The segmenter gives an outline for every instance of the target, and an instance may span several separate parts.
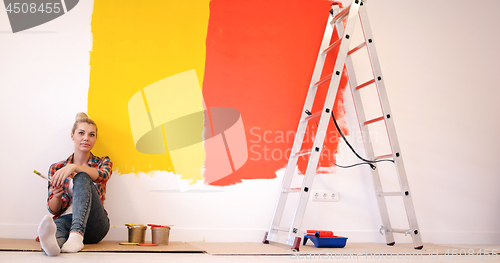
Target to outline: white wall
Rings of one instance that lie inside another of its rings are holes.
[[[0,237],[5,237],[36,238],[36,225],[47,211],[45,205],[47,183],[32,176],[34,168],[46,174],[52,160],[62,160],[71,154],[70,132],[75,113],[81,111],[86,111],[90,69],[89,62],[89,51],[92,47],[90,25],[93,3],[89,1],[81,1],[81,3],[66,15],[32,29],[13,34],[3,4],[0,5],[0,84],[1,94],[0,98],[1,140],[0,160],[2,169],[0,191],[3,200],[0,205]]]
[[[367,5],[404,159],[424,242],[489,244],[500,243],[499,208],[500,194],[496,189],[500,181],[495,163],[500,156],[496,148],[500,143],[495,133],[499,126],[495,121],[494,113],[500,110],[498,85],[500,81],[496,63],[500,58],[498,44],[500,33],[493,26],[499,24],[500,2],[493,0],[469,1],[426,1],[370,0]],[[0,238],[35,238],[38,223],[45,213],[46,183],[32,174],[33,169],[46,172],[51,163],[65,158],[73,151],[69,135],[75,112],[86,111],[89,76],[89,51],[92,47],[90,28],[92,1],[81,1],[74,10],[55,20],[24,32],[12,34],[4,8],[0,6],[0,116],[2,121],[0,133],[0,164],[2,168],[0,190]],[[164,173],[115,175],[109,180],[106,206],[113,226],[107,240],[125,240],[127,236],[125,223],[147,223],[174,224],[170,240],[223,242],[234,241],[260,242],[271,220],[281,182],[282,170],[274,180],[251,180],[234,186],[219,188],[202,185],[187,188],[175,175]],[[369,168],[362,167],[337,171],[331,175],[318,175],[312,189],[338,190],[342,201],[335,203],[309,203],[302,229],[333,229],[337,234],[348,236],[350,242],[385,242],[377,232],[381,225],[375,201]],[[347,120],[351,133],[349,137],[355,147],[360,148],[350,94],[346,93]],[[355,161],[343,145],[338,160],[347,163]],[[405,224],[400,215],[392,225]],[[411,242],[410,238],[402,236],[396,241]]]

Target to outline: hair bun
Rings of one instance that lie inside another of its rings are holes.
[[[97,126],[95,122],[91,119],[89,117],[86,113],[82,112],[79,112],[76,116],[76,120],[74,124],[73,123],[72,133],[73,135],[76,129],[78,123],[86,123],[94,125],[96,129],[96,134],[97,132]]]
[[[76,116],[76,122],[79,122],[90,118],[88,116],[87,114],[83,112],[79,112]]]

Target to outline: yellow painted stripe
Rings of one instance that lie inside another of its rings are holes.
[[[162,115],[157,110],[157,98],[152,98],[145,88],[159,81],[183,72],[195,70],[200,87],[203,82],[205,63],[207,30],[210,13],[210,0],[180,0],[154,1],[146,4],[139,0],[122,1],[118,0],[108,0],[104,1],[95,1],[92,16],[93,47],[90,56],[90,78],[88,98],[88,114],[99,124],[99,139],[92,152],[99,156],[112,156],[113,170],[122,174],[155,171],[173,171],[173,158],[171,153],[161,154],[150,154],[139,151],[136,147],[139,138],[134,139],[132,132],[135,129],[138,136],[142,136],[155,127],[159,130],[158,126],[169,120],[180,117],[171,112]],[[198,150],[185,149],[190,153],[180,154],[181,150],[175,151],[176,172],[186,179],[201,178],[202,161],[193,161],[193,152]],[[192,95],[183,91],[167,94],[170,98],[174,97],[180,101]],[[138,121],[139,127],[132,127],[132,121]],[[135,106],[141,110],[141,114],[133,112]],[[156,119],[159,113],[161,117],[169,117],[164,120]],[[200,154],[196,159],[205,156]],[[141,90],[141,95],[137,94]]]

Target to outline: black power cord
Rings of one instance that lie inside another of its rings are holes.
[[[394,163],[394,160],[389,159],[373,160],[368,160],[360,156],[354,149],[347,140],[341,131],[339,127],[333,114],[333,109],[331,112],[331,116],[334,123],[338,132],[347,145],[356,156],[360,159],[364,161],[364,163],[358,163],[353,165],[347,166],[341,166],[331,162],[335,165],[342,168],[348,168],[356,166],[365,164],[370,165],[370,167],[375,171],[376,167],[373,163],[383,162],[386,161]]]
[[[344,135],[340,129],[338,123],[337,125],[337,120],[335,120],[335,116],[333,116],[333,109],[331,112],[332,118],[336,128],[340,135],[347,145],[356,156],[357,157],[361,160],[365,161],[364,163],[360,163],[350,166],[343,166],[345,167],[340,166],[333,162],[332,163],[339,167],[344,168],[349,168],[357,165],[368,164],[373,170],[377,169],[375,165],[372,164],[376,163],[383,162],[390,162],[394,163],[394,160],[386,159],[371,161],[373,160],[368,160],[362,157],[358,154],[347,140]]]
[[[347,145],[351,150],[360,160],[364,161],[364,162],[351,165],[343,166],[345,165],[339,165],[331,161],[335,166],[342,168],[349,168],[361,165],[369,165],[374,171],[377,167],[373,164],[375,163],[382,162],[386,161],[395,163],[393,162],[395,161],[390,159],[372,160],[367,160],[367,159],[360,156],[354,149],[345,137],[341,131],[339,127],[333,114],[333,111],[331,111],[331,116],[337,130],[340,135]],[[306,114],[311,115],[311,112],[308,110],[306,110]],[[317,121],[316,124],[318,126]]]

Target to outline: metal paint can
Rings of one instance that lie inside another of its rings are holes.
[[[129,225],[128,227],[127,225],[128,231],[128,242],[131,243],[145,243],[145,235],[147,227],[148,226],[138,225]]]
[[[151,227],[152,235],[152,242],[153,244],[162,245],[168,245],[169,239],[170,227],[166,226],[153,226]]]

